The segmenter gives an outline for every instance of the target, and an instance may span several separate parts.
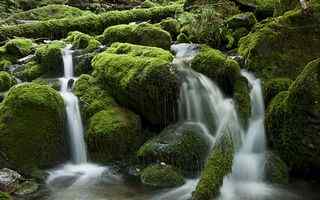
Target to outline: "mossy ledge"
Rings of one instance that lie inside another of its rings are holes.
[[[79,31],[85,33],[97,34],[101,34],[107,27],[119,24],[126,24],[131,22],[140,21],[144,21],[148,20],[153,21],[159,21],[165,18],[174,16],[177,11],[181,10],[181,6],[174,5],[172,6],[158,7],[147,9],[135,9],[127,11],[111,11],[104,14],[83,16],[82,17],[68,18],[44,21],[18,25],[3,27],[0,28],[0,41],[4,41],[11,37],[16,36],[32,38],[40,38],[59,39],[67,36],[68,33],[72,31]]]

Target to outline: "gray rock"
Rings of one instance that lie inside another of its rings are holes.
[[[8,192],[9,193],[13,192],[17,189],[19,182],[22,178],[22,176],[18,173],[15,171],[11,170],[7,168],[4,168],[0,170],[0,191],[4,192]]]

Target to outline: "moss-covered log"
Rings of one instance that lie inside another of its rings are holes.
[[[101,34],[107,27],[119,24],[126,24],[131,22],[151,20],[152,21],[160,21],[161,19],[169,17],[174,15],[177,11],[181,9],[180,6],[168,6],[164,7],[158,7],[147,9],[135,9],[127,11],[111,11],[104,14],[98,15],[91,15],[79,17],[72,18],[68,18],[44,21],[40,22],[36,22],[28,24],[23,24],[14,26],[0,27],[0,41],[4,41],[11,37],[16,36],[22,36],[32,38],[45,38],[56,39],[64,37],[71,31],[79,31],[85,33],[97,34]]]

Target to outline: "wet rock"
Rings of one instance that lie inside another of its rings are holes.
[[[15,171],[5,168],[4,168],[0,170],[0,191],[5,192],[11,193],[17,190],[19,183],[22,178],[22,176],[18,173]]]
[[[14,193],[14,195],[20,196],[24,196],[32,194],[38,191],[39,187],[40,187],[39,184],[33,181],[24,181],[23,183],[19,184],[19,185]]]

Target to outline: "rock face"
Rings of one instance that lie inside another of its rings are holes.
[[[54,166],[67,157],[64,130],[64,120],[65,114],[63,101],[60,95],[53,89],[47,86],[29,83],[17,85],[11,89],[0,107],[0,149],[4,157],[12,168],[28,174],[35,168],[46,168]]]
[[[177,102],[179,94],[179,85],[171,64],[172,56],[169,52],[158,48],[127,44],[116,43],[104,52],[99,54],[93,59],[92,64],[95,71],[95,75],[103,85],[108,85],[112,94],[120,105],[130,108],[136,113],[140,115],[150,123],[157,126],[163,126],[175,121],[176,117]]]
[[[103,36],[102,42],[107,45],[110,45],[115,42],[125,42],[134,44],[138,44],[148,46],[159,47],[165,49],[169,49],[172,41],[170,34],[162,29],[154,25],[146,23],[142,23],[140,24],[118,25],[109,27],[104,31]]]
[[[271,145],[278,153],[281,158],[287,163],[290,170],[294,173],[300,173],[308,171],[312,173],[318,173],[320,166],[320,141],[319,137],[320,127],[319,128],[320,117],[320,58],[309,63],[293,83],[288,91],[280,92],[273,100],[269,106],[266,117],[266,131],[269,136]]]
[[[291,11],[278,18],[270,19],[263,23],[258,25],[256,30],[240,40],[238,52],[245,58],[245,66],[248,70],[256,73],[259,78],[266,79],[284,77],[294,79],[296,78],[306,64],[314,59],[320,57],[320,51],[318,50],[320,43],[320,6],[315,6],[313,10],[313,16],[309,17],[304,16],[300,11]]]
[[[155,165],[151,165],[144,169],[141,173],[141,181],[144,185],[155,188],[164,188],[177,187],[183,185],[185,181],[183,177],[179,173],[175,171],[173,167],[166,165],[157,164]]]
[[[200,170],[203,166],[206,157],[208,153],[209,145],[203,136],[201,136],[201,129],[194,125],[190,124],[186,124],[182,126],[177,125],[168,127],[162,132],[157,136],[148,141],[141,147],[137,153],[137,155],[142,162],[147,163],[152,163],[163,162],[171,165],[183,170],[187,172],[196,172]]]

